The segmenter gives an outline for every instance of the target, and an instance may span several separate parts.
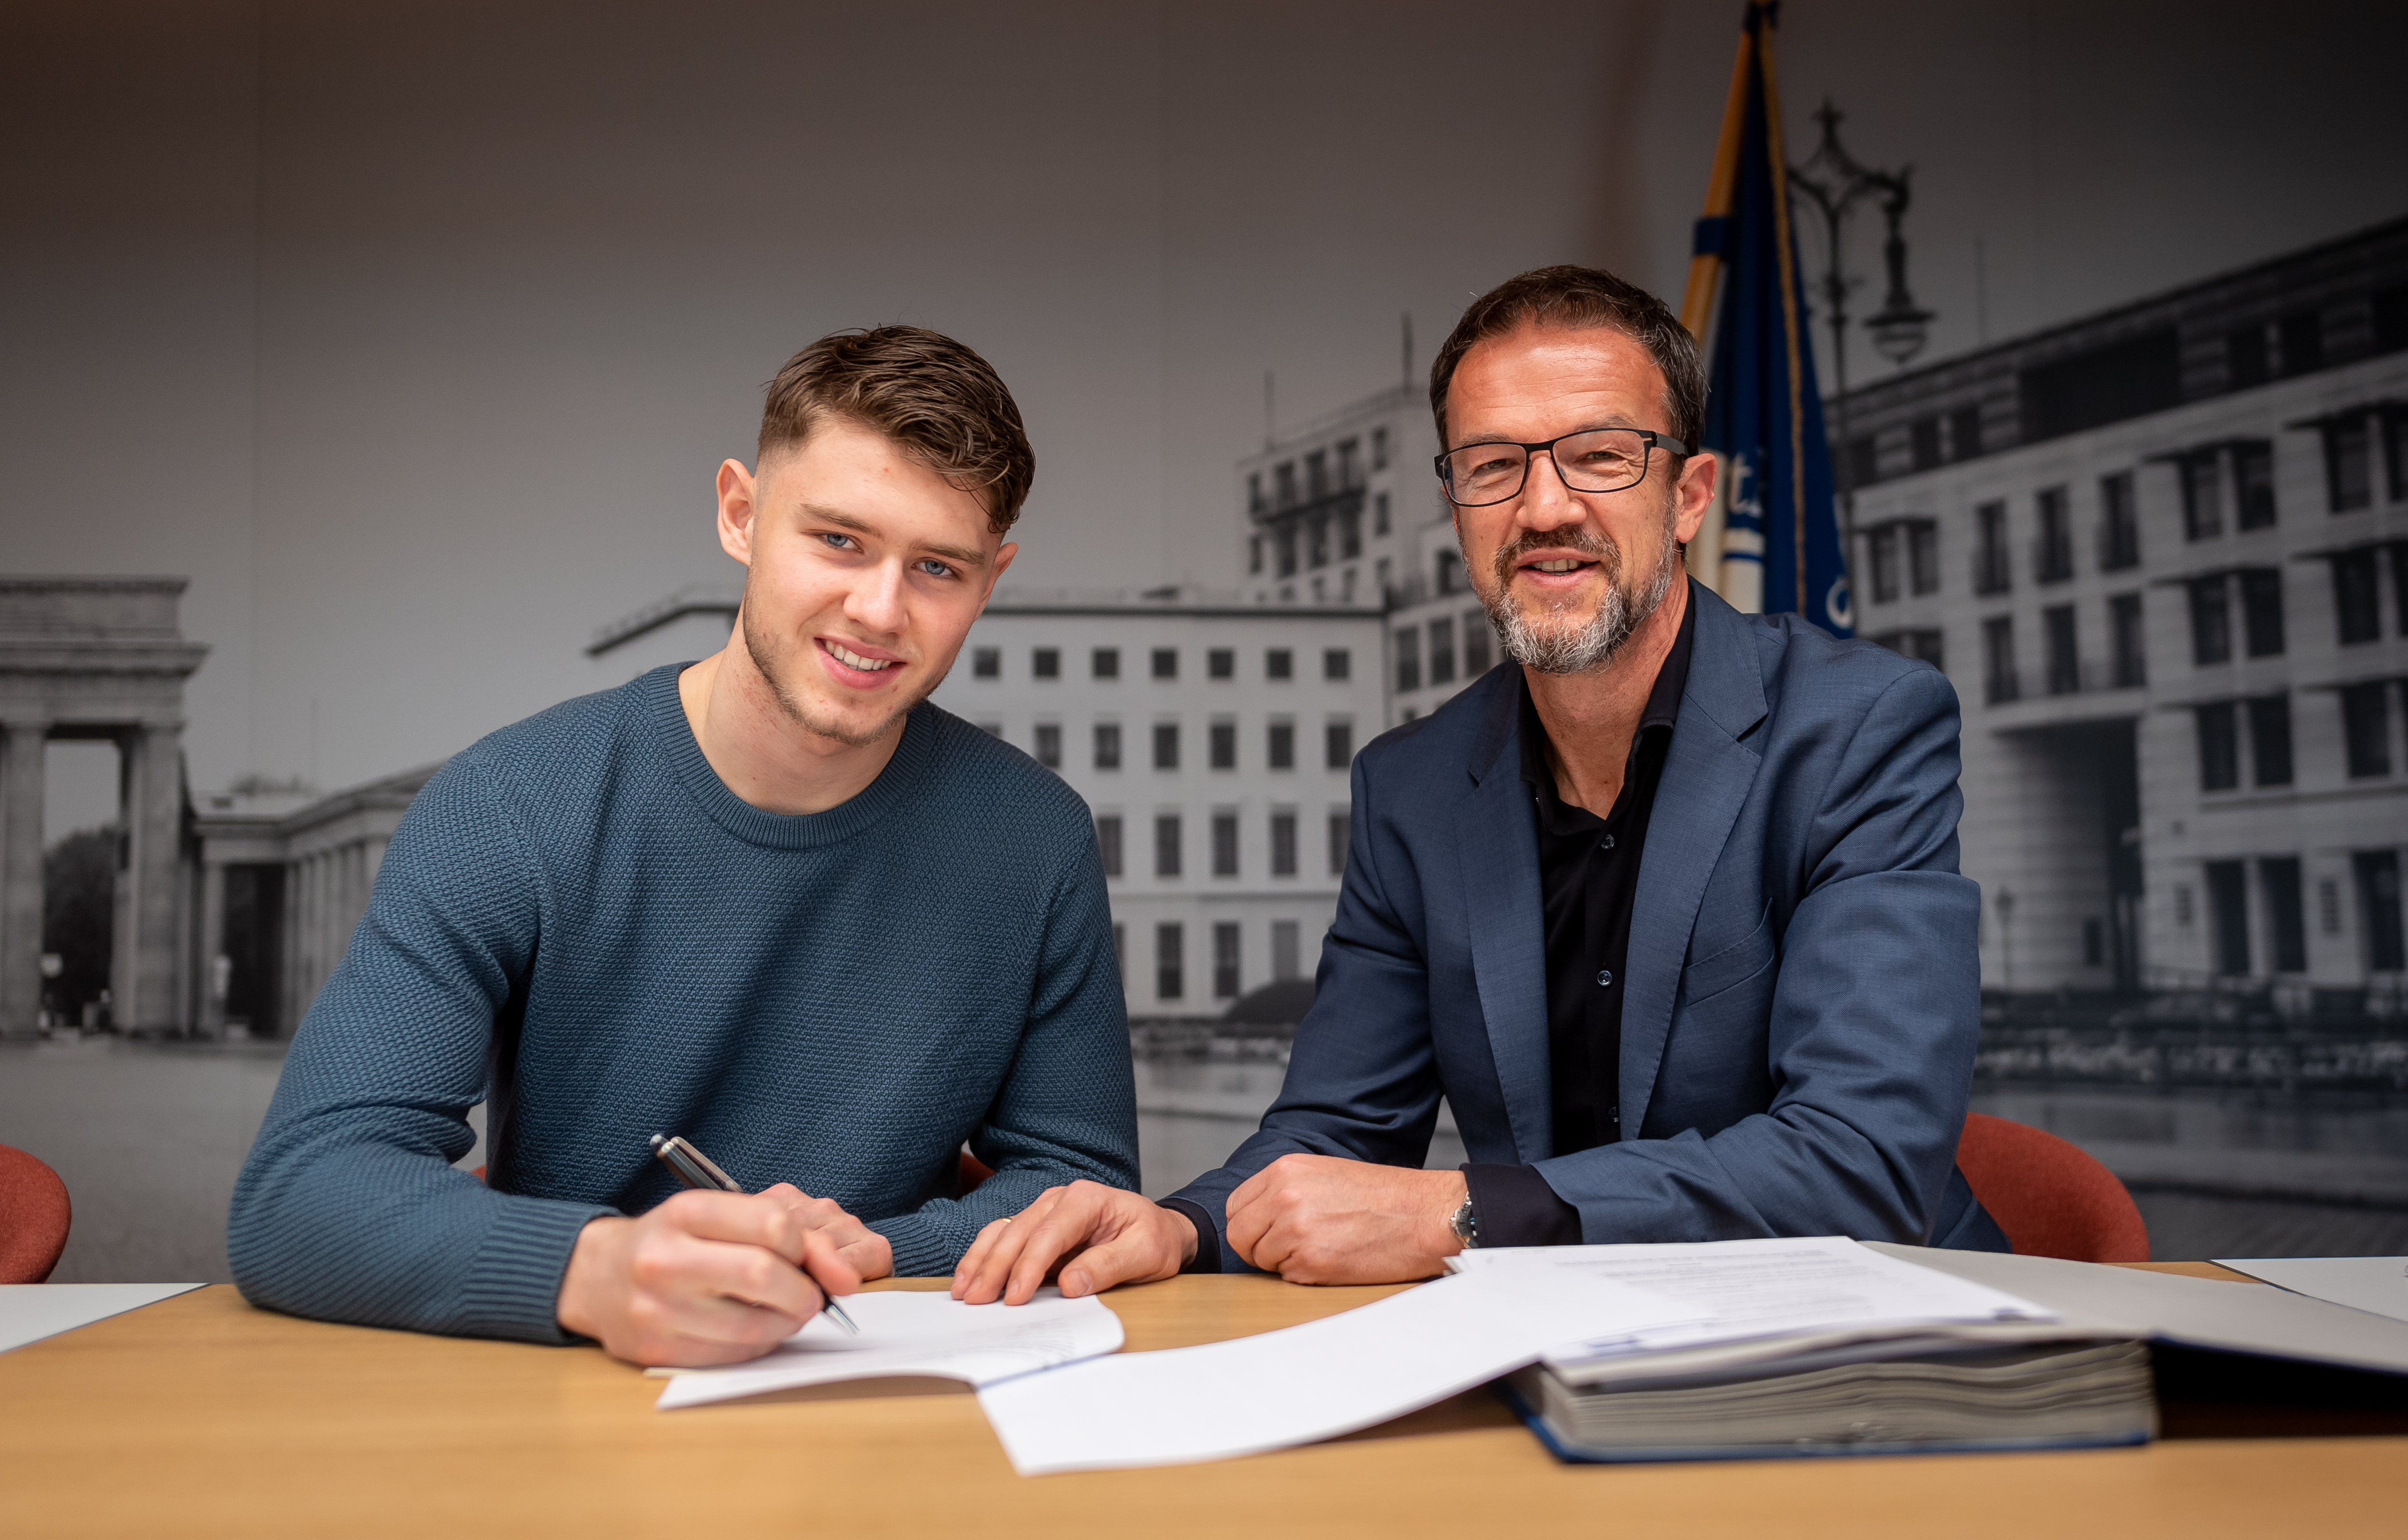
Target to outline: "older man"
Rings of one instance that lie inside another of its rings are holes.
[[[1281,1097],[1227,1162],[1158,1205],[1090,1183],[1060,1187],[982,1234],[955,1274],[957,1295],[1024,1300],[1052,1273],[1070,1294],[1186,1270],[1260,1269],[1303,1283],[1357,1283],[1424,1277],[1465,1246],[1698,1240],[1815,1233],[2004,1249],[2004,1241],[1954,1168],[1978,1028],[1977,890],[1956,871],[1957,704],[1942,675],[1870,645],[1836,641],[1793,616],[1743,616],[1682,576],[1682,553],[1713,499],[1715,463],[1696,451],[1706,386],[1693,340],[1657,299],[1607,273],[1558,266],[1522,275],[1473,304],[1434,362],[1430,393],[1443,451],[1436,466],[1471,578],[1512,659],[1440,710],[1369,745],[1353,768],[1353,838],[1340,899]],[[1471,1160],[1458,1171],[1422,1170],[1441,1094],[1453,1108]]]

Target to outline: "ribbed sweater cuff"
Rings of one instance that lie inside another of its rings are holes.
[[[867,1226],[888,1239],[892,1249],[893,1276],[900,1277],[950,1276],[968,1248],[968,1238],[956,1241],[950,1226],[941,1228],[922,1213],[910,1213],[879,1220]]]
[[[561,1282],[580,1233],[589,1221],[616,1213],[609,1207],[512,1195],[499,1203],[463,1284],[459,1329],[463,1333],[557,1345],[578,1340],[559,1326],[556,1311]]]

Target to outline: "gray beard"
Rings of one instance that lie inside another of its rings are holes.
[[[1495,590],[1479,595],[1507,655],[1531,671],[1551,675],[1580,674],[1610,663],[1659,606],[1683,567],[1681,549],[1673,537],[1678,512],[1668,497],[1662,558],[1641,590],[1623,582],[1623,557],[1612,539],[1582,531],[1576,539],[1559,535],[1518,540],[1499,549],[1494,563]],[[1514,562],[1527,549],[1568,546],[1599,562],[1608,585],[1605,598],[1586,623],[1575,623],[1561,606],[1546,606],[1541,620],[1535,622],[1507,598]]]
[[[748,603],[742,608],[740,621],[742,639],[755,667],[767,685],[782,714],[809,732],[854,749],[869,747],[884,737],[943,680],[941,673],[928,687],[902,703],[886,718],[865,733],[853,733],[836,722],[819,718],[810,710],[803,698],[790,689],[782,672],[789,651],[781,648],[777,639],[756,626],[753,608]]]

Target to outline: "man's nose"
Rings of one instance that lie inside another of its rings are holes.
[[[1517,522],[1526,528],[1547,531],[1585,520],[1587,511],[1573,498],[1551,452],[1533,452],[1516,510]]]
[[[887,635],[898,635],[905,628],[906,614],[904,569],[900,560],[882,563],[868,570],[848,593],[845,611],[848,618],[867,631]]]

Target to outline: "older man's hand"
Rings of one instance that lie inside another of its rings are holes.
[[[1462,1249],[1448,1221],[1467,1195],[1466,1177],[1458,1171],[1417,1170],[1318,1155],[1290,1154],[1281,1158],[1237,1188],[1226,1202],[1226,1237],[1233,1249],[1254,1266],[1295,1283],[1359,1284],[1406,1281],[1443,1272],[1444,1259]]]

